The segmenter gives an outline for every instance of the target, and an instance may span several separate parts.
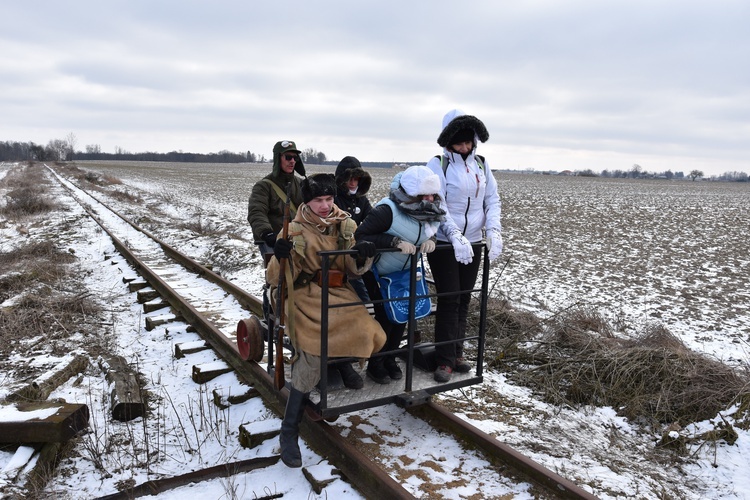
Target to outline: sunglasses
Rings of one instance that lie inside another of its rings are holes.
[[[289,154],[285,154],[284,157],[287,161],[299,161],[299,158],[295,155]]]

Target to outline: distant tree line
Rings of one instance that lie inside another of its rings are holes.
[[[639,164],[634,164],[629,171],[615,170],[611,171],[605,170],[600,173],[602,177],[646,178],[651,179],[684,179],[687,177],[693,181],[705,177],[704,171],[693,169],[687,174],[681,171],[673,172],[670,169],[662,172],[651,172],[645,171]],[[728,172],[717,176],[711,176],[711,180],[735,182],[748,182],[748,174],[743,172]]]
[[[676,179],[684,179],[685,175],[684,172],[680,171],[675,172],[668,170],[661,172],[647,172],[639,164],[635,164],[628,170],[603,170],[600,175],[603,177],[614,178],[653,178]],[[702,171],[699,176],[703,176]]]
[[[83,151],[76,149],[76,136],[71,132],[65,139],[53,139],[45,146],[31,142],[0,141],[0,161],[70,161],[75,159],[80,160],[119,160],[142,161],[185,162],[218,163],[264,163],[268,161],[264,155],[254,153],[250,151],[237,153],[224,150],[214,153],[203,154],[178,151],[173,151],[166,153],[151,152],[131,153],[116,145],[114,153],[101,152],[101,148],[98,144],[86,145]],[[310,148],[301,152],[300,156],[305,163],[314,164],[322,164],[326,162],[326,154]]]
[[[670,170],[659,172],[651,172],[644,170],[639,164],[635,164],[628,170],[603,170],[599,174],[590,169],[571,171],[556,172],[550,171],[539,172],[546,175],[567,175],[589,177],[621,178],[642,179],[676,179],[680,180],[688,178],[693,181],[705,177],[704,172],[697,169],[692,170],[687,174],[681,171],[674,172]],[[711,176],[710,180],[716,181],[737,182],[749,182],[749,174],[742,172],[728,172],[723,174],[715,176]]]
[[[98,144],[86,145],[83,151],[76,149],[76,136],[72,132],[64,139],[53,139],[45,146],[31,142],[0,141],[0,161],[70,161],[74,159],[85,160],[114,160],[215,163],[265,163],[271,161],[263,155],[249,151],[238,153],[223,150],[216,153],[205,154],[176,151],[165,153],[148,152],[138,153],[131,153],[117,146],[114,153],[104,153]],[[530,171],[547,175],[570,175],[596,177],[646,179],[683,179],[688,178],[693,181],[705,177],[703,171],[695,169],[686,174],[681,171],[648,172],[639,165],[635,164],[628,170],[606,170],[596,173],[590,169],[558,172],[554,171]],[[309,147],[300,153],[301,160],[307,164],[330,164],[337,165],[338,161],[328,161],[325,154]],[[747,173],[734,171],[711,177],[711,181],[746,182],[750,180]],[[369,168],[381,167],[390,168],[394,164],[389,162],[361,162]],[[408,162],[400,165],[406,167],[424,162]]]

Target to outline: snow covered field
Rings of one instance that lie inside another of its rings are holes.
[[[496,173],[503,202],[505,257],[512,259],[495,286],[515,303],[544,316],[577,302],[597,307],[606,315],[627,325],[659,320],[694,350],[708,353],[735,366],[747,367],[750,332],[750,246],[749,239],[750,185],[744,184],[648,180],[641,181]],[[484,386],[448,397],[451,408],[460,408],[475,425],[603,498],[750,498],[750,486],[745,471],[750,460],[749,432],[737,428],[740,437],[733,446],[719,442],[716,447],[696,447],[684,458],[669,460],[653,449],[660,436],[646,435],[610,408],[555,408],[537,399],[528,389],[507,383],[504,375],[488,371]],[[246,202],[252,184],[268,172],[268,165],[156,164],[115,164],[80,167],[122,180],[110,188],[139,196],[140,203],[120,202],[116,207],[186,253],[207,263],[252,293],[259,292],[262,281],[261,266],[246,219]],[[342,418],[336,423],[351,433],[367,419],[371,434],[396,433],[380,445],[386,455],[397,457],[433,453],[440,462],[441,443],[426,442],[424,451],[400,450],[398,433],[420,432],[417,424],[396,409],[385,407]],[[137,309],[122,296],[121,340],[157,346],[158,340],[139,333]],[[396,169],[375,169],[371,202],[382,197]],[[94,239],[94,227],[87,237],[69,241],[79,255],[90,255],[92,242],[100,252],[109,245]],[[19,242],[11,224],[0,226],[0,252]],[[90,258],[92,286],[114,286]],[[227,497],[227,485],[215,484],[206,498]],[[713,427],[707,420],[684,430],[694,435]],[[265,478],[271,484],[285,482],[289,474],[281,465],[275,478]],[[163,365],[164,352],[155,352],[144,364]],[[389,467],[410,470],[409,462],[394,458]],[[342,482],[337,498],[355,497]],[[176,371],[174,360],[160,370],[166,377]],[[467,489],[466,497],[501,493]],[[201,456],[183,459],[183,468],[201,462]],[[205,231],[195,237],[188,225],[200,225]],[[0,453],[0,469],[11,459]],[[174,498],[196,490],[174,491]],[[232,447],[219,453],[242,454]],[[333,169],[308,166],[308,172]],[[9,166],[0,167],[1,179]],[[84,491],[97,491],[89,483]],[[86,474],[74,477],[82,482]]]
[[[556,311],[577,302],[598,307],[611,318],[621,318],[630,322],[661,321],[693,349],[710,353],[730,363],[747,363],[750,319],[750,183],[722,183],[679,181],[616,179],[496,173],[503,205],[504,257],[512,259],[499,281],[499,288],[514,302],[536,310]],[[243,237],[252,239],[246,221],[247,198],[253,183],[269,171],[269,165],[209,165],[155,163],[105,167],[97,164],[96,171],[108,173],[132,185],[176,202],[177,207],[194,207],[193,217],[219,218],[217,224],[239,224]],[[372,169],[373,185],[369,198],[373,203],[383,197],[396,169]],[[334,167],[307,166],[308,172],[329,171]]]

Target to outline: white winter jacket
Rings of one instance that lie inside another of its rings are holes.
[[[447,212],[444,222],[440,225],[437,237],[439,241],[450,242],[450,234],[459,231],[472,243],[480,243],[483,236],[482,229],[490,230],[494,229],[501,230],[501,204],[496,181],[486,161],[482,170],[479,166],[476,157],[476,146],[479,142],[478,138],[474,138],[475,147],[465,160],[457,153],[452,152],[445,148],[442,154],[446,157],[443,161],[447,166],[444,174],[440,157],[433,157],[426,165],[441,178],[441,196],[445,201],[443,207]],[[443,129],[458,114],[452,115],[448,114],[443,121]]]

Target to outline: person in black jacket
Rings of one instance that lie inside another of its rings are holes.
[[[359,160],[352,156],[346,156],[338,163],[335,175],[335,180],[337,188],[337,192],[334,199],[335,204],[341,209],[349,213],[354,221],[359,225],[369,213],[372,208],[367,196],[367,194],[371,186],[372,180],[370,174],[363,169]]]
[[[352,156],[346,156],[338,163],[335,174],[336,192],[334,202],[337,207],[350,214],[352,219],[359,226],[372,209],[371,205],[366,195],[370,188],[372,180],[370,174],[363,169],[359,160]],[[339,368],[345,387],[356,389],[363,387],[363,381],[350,364],[340,364]],[[348,281],[355,291],[362,302],[366,303],[371,300],[362,277],[349,277]]]
[[[297,208],[302,202],[302,196],[300,188],[300,181],[306,174],[304,164],[299,156],[301,152],[293,141],[278,141],[273,147],[273,161],[272,172],[254,184],[248,203],[248,214],[247,219],[251,226],[254,238],[261,252],[265,266],[273,253],[273,248],[276,240],[282,228],[287,190],[289,191],[291,201],[290,210],[292,219],[295,215]]]
[[[301,178],[305,177],[306,171],[300,156],[301,152],[294,141],[285,140],[276,142],[273,148],[273,163],[271,173],[253,185],[248,202],[248,212],[247,219],[251,226],[255,242],[258,246],[263,262],[266,267],[273,254],[275,243],[282,229],[286,202],[288,192],[290,200],[290,220],[294,218],[297,209],[303,201],[300,185]],[[264,323],[270,315],[270,304],[268,294],[269,284],[265,283],[262,290]]]
[[[337,190],[334,200],[336,206],[350,214],[352,218],[359,226],[372,209],[371,205],[367,197],[372,181],[370,174],[363,169],[359,160],[352,156],[345,156],[336,167],[335,179]],[[370,302],[369,295],[362,279],[349,279],[362,302]]]

